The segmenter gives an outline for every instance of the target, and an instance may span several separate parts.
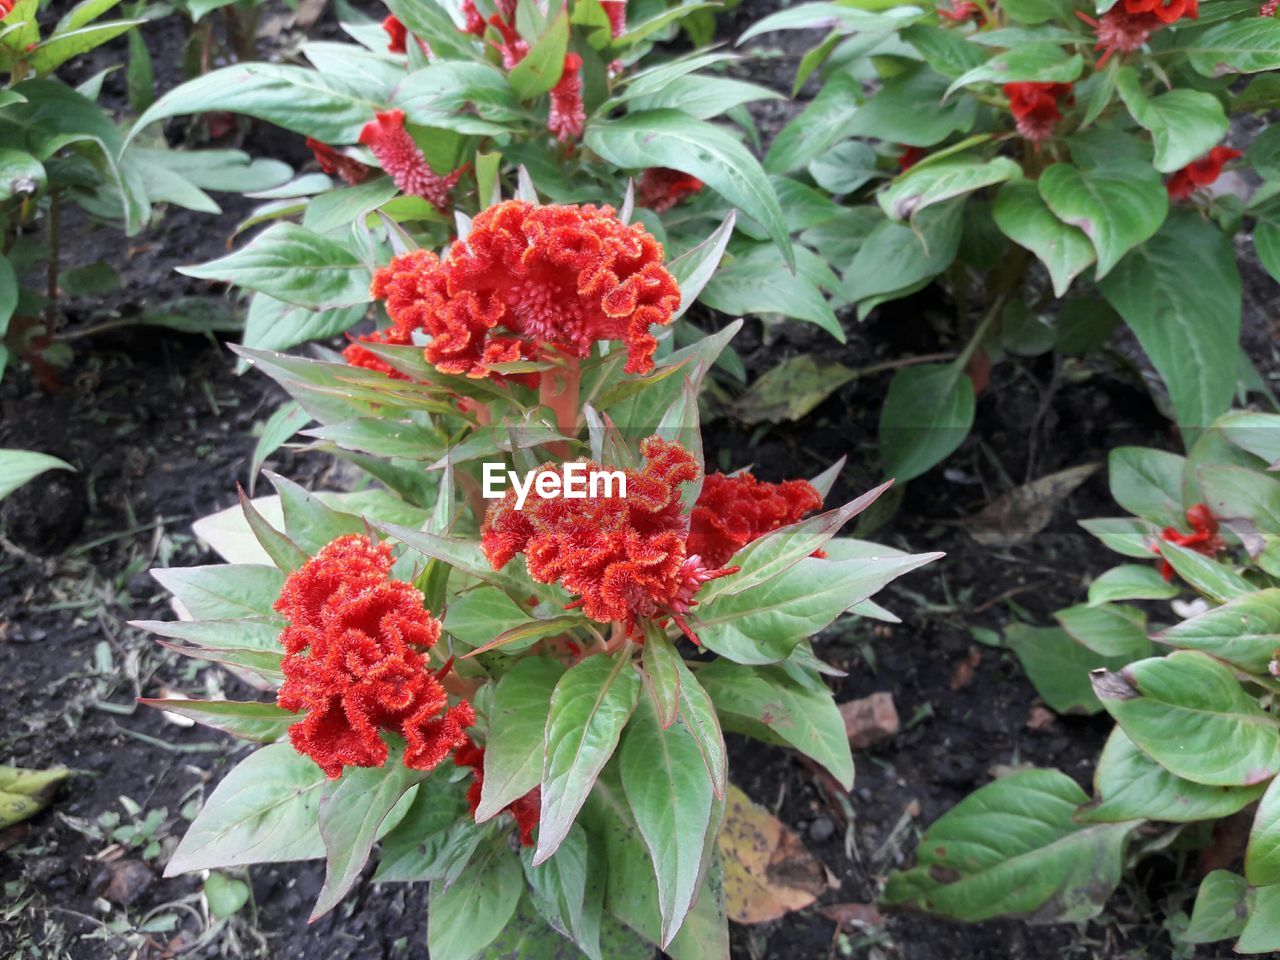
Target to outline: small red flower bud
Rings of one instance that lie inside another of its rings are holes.
[[[427,199],[439,210],[447,210],[450,203],[450,193],[464,172],[465,166],[443,176],[431,169],[421,150],[405,128],[405,115],[402,110],[396,109],[377,113],[374,120],[364,126],[358,142],[369,147],[381,165],[402,192]]]
[[[626,33],[626,0],[601,0],[601,4],[610,22],[611,34],[614,40]]]
[[[1221,174],[1223,166],[1228,162],[1242,155],[1241,151],[1229,147],[1217,146],[1204,156],[1172,174],[1166,185],[1169,197],[1173,200],[1187,199],[1198,189],[1214,183]]]
[[[319,166],[325,174],[338,176],[349,185],[354,185],[367,179],[371,171],[370,167],[309,136],[306,141],[306,146],[311,149]]]
[[[1187,548],[1208,557],[1213,557],[1226,548],[1226,543],[1218,533],[1219,525],[1206,504],[1195,504],[1186,511],[1187,522],[1192,528],[1192,533],[1183,533],[1172,527],[1165,527],[1159,535],[1159,540]],[[1161,559],[1159,563],[1159,569],[1165,580],[1173,580],[1174,570],[1167,560]],[[1161,555],[1160,545],[1159,541],[1151,546],[1152,552]]]
[[[516,823],[521,846],[533,846],[533,830],[538,826],[540,819],[540,786],[536,786],[526,794],[504,807],[502,811],[511,813]],[[455,751],[454,760],[455,766],[471,768],[473,780],[467,791],[467,801],[473,817],[478,807],[483,791],[483,764],[485,749],[469,741]]]
[[[1050,137],[1056,125],[1062,118],[1058,102],[1071,96],[1071,84],[1061,83],[1020,82],[1005,84],[1003,90],[1010,101],[1010,109],[1014,116],[1019,134],[1025,139],[1038,143]]]
[[[569,52],[565,56],[561,78],[550,92],[550,109],[547,127],[561,143],[576,139],[582,134],[585,123],[585,114],[582,96],[582,80],[579,72],[583,62],[577,53]]]
[[[639,204],[660,213],[671,208],[685,196],[701,191],[704,185],[698,178],[671,168],[647,168],[642,175],[638,184]]]
[[[396,54],[404,54],[406,50],[407,28],[395,15],[388,15],[381,24],[389,39],[387,51]]]
[[[723,566],[737,551],[770,531],[796,522],[809,513],[822,507],[822,495],[806,480],[792,480],[777,484],[759,481],[749,471],[733,476],[718,473],[708,474],[691,515],[689,552],[700,556],[713,567]]]

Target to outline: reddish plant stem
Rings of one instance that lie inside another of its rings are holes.
[[[578,357],[561,354],[557,358],[558,366],[542,374],[539,399],[540,404],[551,409],[555,417],[558,430],[568,438],[577,435],[580,397],[580,362]],[[562,441],[547,445],[553,456],[563,459],[568,456],[568,445]]]

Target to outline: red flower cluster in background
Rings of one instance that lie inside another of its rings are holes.
[[[1062,118],[1059,106],[1060,101],[1071,98],[1072,85],[1067,83],[1018,82],[1003,85],[1003,90],[1010,102],[1010,109],[1014,116],[1019,134],[1027,140],[1038,143],[1050,137],[1056,125]]]
[[[759,481],[747,471],[735,476],[713,473],[706,476],[702,490],[692,512],[688,551],[699,556],[712,567],[723,566],[742,547],[771,531],[796,522],[809,513],[822,508],[822,497],[807,480],[792,480],[777,484]]]
[[[1163,24],[1171,24],[1182,18],[1198,19],[1198,0],[1123,0],[1124,9],[1131,14],[1152,14]]]
[[[501,14],[494,14],[489,19],[489,24],[495,28],[502,38],[502,43],[497,45],[502,61],[504,70],[512,70],[528,53],[530,48],[528,42],[521,38],[514,24],[514,16],[505,19]]]
[[[972,0],[951,0],[950,8],[936,7],[936,12],[940,17],[953,22],[961,22],[975,18],[981,19],[981,8]]]
[[[322,171],[330,176],[337,175],[350,186],[365,181],[373,170],[369,166],[316,139],[308,137],[305,144],[312,152]]]
[[[550,92],[550,107],[547,128],[562,143],[581,137],[585,123],[585,114],[582,93],[583,86],[580,72],[582,65],[581,57],[576,53],[570,52],[565,55],[561,77]]]
[[[672,207],[685,196],[699,192],[704,186],[701,180],[683,172],[664,167],[646,169],[639,180],[638,188],[640,205],[659,213],[664,212]]]
[[[687,550],[688,522],[681,512],[681,484],[696,481],[701,471],[693,456],[681,445],[653,436],[641,442],[644,469],[626,472],[626,496],[545,499],[531,495],[521,510],[515,510],[515,490],[489,508],[481,534],[482,547],[493,569],[500,569],[518,554],[524,553],[530,576],[540,583],[558,582],[569,592],[581,598],[571,606],[580,606],[587,617],[598,622],[621,621],[631,629],[638,619],[672,616],[692,638],[683,620],[699,587],[708,580],[731,573],[737,569],[714,570]],[[587,472],[606,468],[588,460]],[[556,464],[546,464],[541,470],[555,469]]]
[[[460,168],[446,175],[440,175],[431,168],[422,151],[405,128],[405,115],[402,110],[396,109],[377,113],[374,120],[365,125],[359,136],[359,142],[369,147],[383,168],[403,193],[424,198],[439,210],[447,210],[450,203],[450,194],[466,167]]]
[[[902,153],[898,156],[898,163],[900,170],[904,172],[910,169],[927,156],[927,152],[924,148],[913,146],[904,146]]]
[[[513,815],[519,832],[521,846],[533,846],[532,832],[540,821],[540,786],[536,786],[530,791],[502,809]],[[473,783],[469,786],[466,798],[473,818],[482,796],[483,782],[483,762],[485,750],[469,740],[454,753],[454,765],[472,769]]]
[[[1242,152],[1233,148],[1217,146],[1204,156],[1172,174],[1166,185],[1170,199],[1181,200],[1188,198],[1198,189],[1209,185],[1216,181],[1221,174],[1223,166],[1229,161],[1242,156]]]
[[[449,708],[446,694],[423,653],[437,642],[442,627],[423,607],[423,595],[409,583],[390,579],[390,545],[374,545],[366,536],[347,535],[327,544],[316,556],[290,575],[274,608],[289,621],[279,640],[286,651],[282,667],[285,678],[276,698],[280,707],[294,713],[306,710],[306,716],[288,729],[295,750],[312,758],[331,780],[340,776],[345,766],[373,767],[385,764],[389,751],[380,734],[387,730],[405,739],[404,765],[430,771],[467,739],[463,730],[474,722],[474,710],[465,700]]]
[[[421,249],[398,257],[375,274],[371,293],[385,303],[394,328],[366,340],[407,344],[416,330],[432,337],[424,350],[426,359],[444,373],[488,377],[494,364],[534,358],[543,344],[585,358],[596,341],[620,340],[628,346],[627,373],[647,373],[657,344],[649,327],[670,323],[681,296],[675,280],[662,266],[662,246],[640,225],[623,225],[609,207],[534,204],[512,199],[478,213],[465,240],[454,244],[443,260]],[[354,343],[345,354],[352,364],[377,368],[377,359]]]
[[[1207,557],[1214,557],[1226,547],[1226,543],[1219,534],[1219,526],[1206,504],[1201,503],[1193,506],[1186,511],[1186,518],[1192,529],[1192,533],[1183,533],[1172,527],[1166,527],[1159,534],[1160,540],[1193,550]],[[1162,558],[1159,562],[1160,573],[1166,581],[1172,581],[1175,571],[1170,563]],[[1152,551],[1158,555],[1162,552],[1158,542],[1151,546]]]

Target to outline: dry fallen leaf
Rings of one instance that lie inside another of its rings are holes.
[[[839,709],[844,720],[847,735],[852,749],[862,749],[895,735],[900,727],[899,717],[891,694],[887,692],[878,692],[866,697],[839,704]]]
[[[874,904],[850,902],[833,904],[821,908],[819,912],[828,919],[843,927],[866,928],[874,928],[883,925],[885,919]]]
[[[1057,507],[1064,500],[1098,469],[1099,464],[1085,464],[1051,474],[1008,491],[991,502],[981,511],[963,521],[962,525],[978,544],[990,547],[1008,547],[1025,543],[1048,526]]]
[[[958,690],[968,685],[973,679],[976,668],[981,662],[982,657],[979,649],[971,645],[966,656],[957,660],[953,664],[952,676],[950,685],[952,690]]]
[[[763,808],[755,804],[738,788],[730,784],[727,791],[725,816],[718,843],[723,863],[725,908],[729,918],[743,924],[763,923],[812,904],[834,881],[824,865],[805,848],[798,835]]]
[[[1046,707],[1040,704],[1035,704],[1031,708],[1026,725],[1029,730],[1036,731],[1041,731],[1052,728],[1056,721],[1056,715]]]

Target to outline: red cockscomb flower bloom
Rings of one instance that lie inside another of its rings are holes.
[[[576,53],[570,52],[565,55],[561,77],[550,92],[550,107],[547,128],[562,143],[576,139],[582,134],[585,123],[585,114],[582,94],[583,86],[580,71],[583,59]]]
[[[701,191],[704,185],[698,178],[671,168],[661,167],[646,169],[640,179],[638,186],[640,205],[659,213],[663,212],[671,208],[685,196]]]
[[[681,485],[696,480],[701,472],[692,455],[680,445],[654,436],[642,441],[641,452],[646,462],[642,471],[625,470],[627,495],[544,499],[531,492],[522,509],[515,510],[515,490],[489,508],[481,533],[482,546],[493,569],[499,569],[523,552],[531,578],[540,583],[558,582],[569,592],[580,597],[570,607],[581,607],[588,618],[600,622],[621,621],[631,628],[639,618],[672,617],[693,638],[682,616],[695,604],[694,596],[702,583],[737,570],[712,568],[687,550],[688,520],[681,512]],[[607,468],[586,460],[586,474]],[[554,470],[558,465],[548,463],[540,470]]]
[[[465,167],[461,167],[447,175],[440,175],[431,168],[421,150],[405,128],[405,115],[402,110],[396,109],[377,113],[374,120],[364,126],[358,142],[369,147],[381,165],[402,192],[426,199],[440,210],[448,210],[451,191],[465,171]]]
[[[1229,147],[1217,146],[1204,156],[1172,174],[1166,184],[1168,195],[1173,201],[1187,199],[1198,189],[1209,185],[1216,181],[1221,174],[1224,164],[1242,155],[1241,151]]]
[[[371,767],[384,765],[389,752],[380,732],[389,731],[405,739],[404,764],[412,769],[431,770],[467,739],[463,729],[475,722],[473,708],[465,700],[449,708],[446,694],[423,654],[438,640],[442,626],[423,607],[423,595],[409,583],[390,579],[391,559],[389,545],[375,545],[363,535],[346,535],[328,544],[311,560],[289,575],[275,607],[289,622],[279,639],[286,652],[282,666],[285,679],[276,699],[280,707],[291,712],[307,711],[307,715],[288,729],[295,750],[314,759],[331,780],[340,776],[345,766]]]
[[[387,50],[392,53],[403,55],[406,51],[406,42],[408,34],[406,26],[394,15],[388,15],[381,24],[389,39]]]
[[[1062,118],[1058,103],[1063,99],[1070,97],[1072,84],[1063,83],[1018,82],[1003,85],[1003,91],[1010,101],[1010,109],[1014,116],[1019,134],[1025,139],[1038,143],[1051,136],[1056,125]]]
[[[1124,9],[1131,14],[1140,14],[1147,13],[1152,14],[1164,24],[1171,24],[1184,17],[1191,19],[1198,19],[1198,0],[1123,0]]]
[[[971,0],[951,0],[951,5],[949,9],[940,7],[935,9],[939,16],[953,22],[962,22],[976,17],[981,19],[981,8]]]
[[[1183,533],[1172,527],[1165,527],[1158,536],[1161,541],[1172,543],[1212,558],[1226,547],[1225,541],[1219,534],[1219,525],[1206,504],[1201,503],[1193,506],[1186,511],[1187,521],[1192,528],[1192,533]],[[1158,566],[1165,581],[1172,581],[1175,572],[1171,564],[1162,557]],[[1151,546],[1151,551],[1160,556],[1161,551],[1159,541]]]
[[[822,507],[822,496],[807,480],[792,480],[777,484],[759,481],[749,471],[733,476],[716,473],[706,475],[702,490],[692,512],[688,549],[691,554],[698,554],[713,567],[723,566],[742,547],[775,529],[794,523],[807,514]]]
[[[502,43],[497,46],[502,60],[504,69],[511,70],[528,54],[530,48],[528,42],[521,38],[515,27],[511,17],[505,18],[499,14],[495,14],[490,17],[488,22],[498,31],[502,38]]]
[[[615,39],[626,33],[626,0],[601,0],[601,4],[610,22],[611,34]]]
[[[927,152],[924,148],[913,146],[905,146],[898,158],[899,169],[905,172],[927,156]]]
[[[306,140],[306,145],[312,152],[321,169],[325,174],[338,176],[349,185],[355,185],[367,179],[372,170],[366,164],[347,156],[338,150],[309,136]]]
[[[540,786],[537,786],[502,809],[513,815],[519,832],[521,846],[533,846],[532,831],[538,826],[540,818]],[[473,779],[466,797],[472,816],[476,813],[482,794],[484,749],[469,741],[455,751],[454,760],[455,766],[470,767]]]
[[[681,296],[674,279],[662,266],[662,246],[640,225],[622,225],[610,207],[555,205],[540,206],[513,199],[490,207],[475,217],[465,241],[454,244],[443,260],[421,249],[396,258],[374,276],[372,295],[384,302],[402,343],[416,330],[430,337],[424,356],[442,372],[479,378],[489,376],[494,364],[534,358],[540,345],[552,345],[576,357],[587,357],[594,342],[611,339],[627,343],[626,372],[642,374],[651,370],[656,341],[648,329],[670,323]]]
[[[486,24],[483,16],[479,13],[474,0],[462,0],[461,9],[465,19],[464,32],[482,38],[486,30]]]

